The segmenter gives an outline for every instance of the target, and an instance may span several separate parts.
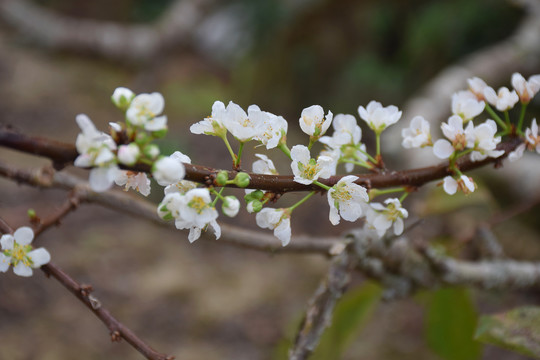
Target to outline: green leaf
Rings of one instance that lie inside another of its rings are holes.
[[[333,316],[332,323],[322,336],[319,344],[315,350],[310,360],[317,360],[340,359],[345,349],[367,323],[374,311],[380,299],[381,293],[381,288],[374,283],[368,282],[362,286],[345,294],[336,306]]]
[[[534,307],[522,307],[514,309],[508,312],[493,315],[483,316],[480,318],[478,326],[476,330],[475,338],[481,341],[499,346],[529,356],[540,359],[540,307]]]
[[[428,344],[432,350],[442,358],[446,360],[468,360],[479,359],[481,355],[482,345],[473,339],[477,318],[477,314],[472,300],[468,291],[460,288],[445,288],[432,293],[429,302],[425,326],[425,334]]]

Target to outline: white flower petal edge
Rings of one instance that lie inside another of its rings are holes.
[[[313,105],[309,107],[304,109],[303,108],[299,122],[301,128],[303,132],[310,136],[320,137],[325,134],[331,124],[333,117],[333,113],[329,111],[325,118],[323,108],[319,105]]]
[[[359,177],[350,175],[344,177],[338,181],[338,183],[327,192],[327,197],[330,208],[329,218],[331,223],[336,226],[340,221],[340,215],[344,220],[353,222],[362,216],[363,212],[362,209],[364,204],[369,201],[367,190],[363,187],[354,183]]]
[[[281,240],[283,247],[289,244],[291,237],[290,215],[283,209],[263,208],[256,216],[256,222],[259,227],[263,228],[274,229],[274,236]]]

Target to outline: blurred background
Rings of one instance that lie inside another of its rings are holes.
[[[114,88],[124,85],[137,93],[159,91],[165,96],[170,132],[160,144],[166,154],[178,149],[190,156],[193,163],[225,168],[230,160],[217,138],[189,134],[189,126],[209,115],[214,101],[233,101],[245,108],[253,103],[289,121],[289,145],[304,142],[297,121],[303,108],[317,103],[334,113],[357,114],[356,109],[373,99],[405,109],[404,122],[409,123],[413,98],[433,95],[427,84],[451,66],[471,64],[485,49],[502,48],[497,54],[508,62],[498,66],[476,64],[483,73],[478,74],[494,87],[509,86],[511,72],[539,73],[537,14],[524,2],[496,0],[334,1],[312,0],[209,1],[138,0],[94,1],[41,0],[29,1],[0,0],[0,121],[26,133],[73,143],[79,130],[74,120],[76,115],[84,112],[104,131],[110,121],[122,121],[122,116],[109,101]],[[183,359],[282,359],[307,302],[328,266],[328,260],[316,255],[271,255],[206,241],[188,244],[186,232],[161,227],[93,205],[85,205],[65,219],[61,227],[47,231],[38,241],[49,249],[55,262],[81,282],[94,284],[95,294],[110,311],[156,349]],[[106,328],[60,285],[38,273],[30,279],[20,279],[10,273],[0,277],[0,359],[138,359],[142,357],[126,344],[110,343]],[[526,357],[493,347],[470,342],[471,352],[440,351],[440,342],[451,341],[428,310],[447,293],[425,293],[409,298],[374,305],[340,357],[346,359],[522,359]],[[458,200],[445,207],[441,189],[431,186],[407,200],[410,211],[445,230],[434,239],[457,254],[467,254],[467,240],[478,222],[523,199],[538,196],[536,175],[525,178],[526,166],[517,172],[524,182],[493,178],[493,169],[476,172],[482,189],[465,201]],[[66,194],[59,190],[38,190],[0,178],[0,213],[14,227],[25,225],[26,210],[33,208],[41,216],[61,204]],[[538,213],[530,212],[495,228],[508,256],[531,260],[540,258]],[[454,327],[469,326],[464,332],[472,332],[477,313],[493,312],[538,301],[538,293],[509,294],[457,291],[468,316]],[[293,216],[293,234],[337,235],[353,225],[330,228],[326,201],[323,197]],[[1,161],[23,167],[44,166],[48,161],[1,149]],[[244,211],[235,219],[219,220],[253,228],[255,220]],[[451,99],[447,96],[444,104],[436,103],[439,120],[449,115]],[[156,186],[149,198],[160,202],[163,193]],[[388,163],[398,169],[403,160],[396,154]],[[268,152],[277,164],[285,159],[277,152]],[[368,148],[374,143],[370,133],[363,127]],[[447,88],[466,89],[462,79]],[[502,47],[517,40],[509,56]],[[255,150],[249,147],[245,164],[250,164]],[[287,162],[277,167],[288,174]],[[85,171],[68,170],[86,177]],[[364,281],[358,273],[355,285]]]

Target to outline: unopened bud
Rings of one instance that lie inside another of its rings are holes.
[[[241,172],[237,174],[234,180],[234,183],[239,187],[244,188],[248,186],[250,182],[250,177],[247,173],[243,172]]]
[[[217,176],[216,177],[216,184],[219,186],[224,186],[227,184],[228,178],[228,172],[223,170],[223,171],[218,172]]]

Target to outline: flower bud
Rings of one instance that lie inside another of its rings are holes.
[[[126,165],[130,166],[136,163],[140,155],[140,150],[138,146],[134,143],[130,143],[129,145],[123,145],[119,146],[117,156],[119,162]]]
[[[256,200],[252,201],[247,204],[247,211],[250,213],[256,213],[261,211],[263,207],[263,205],[260,201]]]
[[[216,184],[219,186],[225,186],[228,180],[228,172],[224,170],[219,172],[218,173],[216,177]]]
[[[184,165],[180,162],[170,157],[162,157],[153,164],[152,170],[152,174],[160,186],[165,186],[176,183],[184,178],[185,174],[185,170]]]
[[[145,146],[143,150],[143,154],[148,158],[153,160],[157,158],[159,156],[160,152],[159,147],[155,144],[148,144],[150,145]]]
[[[129,106],[135,95],[131,90],[124,87],[120,87],[116,88],[111,97],[111,99],[115,106],[117,106],[120,110],[125,111]]]
[[[243,172],[241,172],[237,174],[234,180],[234,183],[239,187],[244,188],[248,186],[250,182],[250,177],[247,173]]]
[[[240,206],[240,203],[238,199],[234,196],[226,196],[223,201],[222,210],[224,214],[230,217],[234,217],[238,214]]]

